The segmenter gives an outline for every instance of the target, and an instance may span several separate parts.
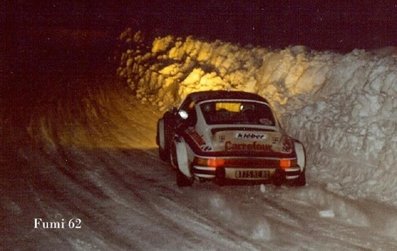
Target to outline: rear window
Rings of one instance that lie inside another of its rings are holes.
[[[201,109],[207,124],[248,124],[261,125],[274,126],[275,122],[274,117],[270,109],[266,104],[257,102],[243,101],[214,101],[212,102],[205,102],[200,105],[200,109]]]

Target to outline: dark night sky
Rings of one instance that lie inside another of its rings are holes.
[[[242,0],[218,1],[214,0],[202,1],[172,1],[154,0],[106,1],[37,1],[18,0],[14,1],[6,1],[6,5],[0,6],[0,19],[5,31],[1,37],[1,54],[6,56],[6,60],[1,60],[1,68],[9,72],[22,69],[34,72],[44,72],[50,70],[67,69],[79,62],[82,66],[92,67],[93,62],[102,62],[110,53],[115,45],[115,40],[124,28],[129,27],[154,35],[171,34],[181,36],[191,35],[210,40],[218,39],[243,44],[251,44],[265,47],[282,48],[291,45],[304,45],[316,50],[333,50],[345,53],[357,48],[364,49],[371,49],[389,46],[397,46],[397,2],[381,0],[377,1],[316,1],[282,0],[274,1]]]
[[[213,0],[203,1],[135,1],[122,2],[86,1],[40,1],[40,4],[34,4],[29,1],[17,1],[12,5],[15,23],[25,27],[33,25],[52,26],[62,26],[76,28],[91,28],[111,31],[115,33],[120,32],[125,26],[134,26],[144,30],[155,30],[160,33],[171,33],[179,35],[193,34],[211,39],[218,38],[235,42],[256,44],[265,46],[269,45],[280,48],[293,44],[303,44],[315,49],[332,49],[346,51],[356,48],[373,48],[396,45],[397,35],[397,2],[387,1],[282,1],[217,1]]]

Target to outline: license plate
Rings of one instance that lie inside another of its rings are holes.
[[[235,178],[238,179],[268,179],[269,177],[269,171],[261,170],[236,170],[235,173]]]

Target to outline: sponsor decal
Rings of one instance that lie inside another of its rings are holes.
[[[293,143],[291,139],[287,137],[283,137],[282,140],[282,145],[281,152],[284,153],[291,153],[293,149]]]
[[[200,146],[205,145],[205,141],[203,140],[202,136],[200,136],[194,128],[188,128],[186,131],[187,133],[198,146]]]
[[[237,134],[236,132],[235,138],[239,139],[256,140],[265,140],[267,139],[267,135],[265,134],[254,133],[246,132],[238,132]]]
[[[264,144],[258,143],[255,141],[252,143],[232,143],[231,141],[227,141],[226,143],[225,141],[225,151],[257,151],[268,152],[272,152],[272,145],[268,144]]]
[[[200,148],[201,150],[207,152],[207,151],[211,151],[213,149],[211,147],[206,145],[202,145]]]

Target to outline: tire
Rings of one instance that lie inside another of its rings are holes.
[[[169,126],[166,125],[166,121],[164,120],[163,128],[164,138],[164,149],[162,149],[159,143],[158,152],[159,156],[161,160],[168,162],[170,159],[169,140],[170,142],[170,131]],[[158,137],[161,132],[158,124]]]
[[[159,145],[158,151],[160,159],[167,162],[169,161],[169,151],[163,150]]]
[[[276,171],[276,172],[272,180],[272,182],[276,187],[280,187],[285,181],[285,175],[284,173],[280,171]]]
[[[169,154],[169,161],[172,167],[176,169],[177,171],[178,167],[176,152],[176,149],[174,143],[172,143],[172,148]]]
[[[293,185],[297,187],[301,187],[306,185],[306,180],[305,171],[303,171],[299,177],[294,181]]]
[[[171,163],[171,165],[175,167],[176,175],[176,183],[178,187],[185,187],[192,186],[193,182],[194,182],[193,178],[190,178],[186,176],[179,170],[177,158],[176,148],[175,144],[172,143],[172,148],[170,152],[169,158]]]
[[[221,187],[225,185],[225,181],[226,180],[222,179],[215,178],[214,183],[219,186]]]
[[[178,187],[185,187],[192,186],[193,182],[193,179],[186,177],[177,167],[176,172],[176,183]]]

